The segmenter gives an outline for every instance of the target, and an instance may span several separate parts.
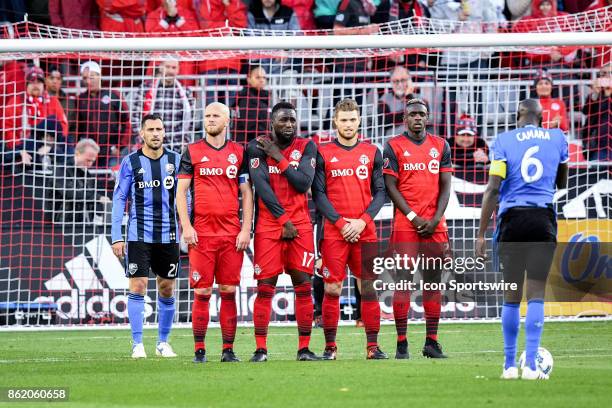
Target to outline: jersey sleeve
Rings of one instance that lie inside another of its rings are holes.
[[[377,148],[373,165],[372,177],[371,182],[372,200],[368,206],[365,213],[361,217],[366,223],[374,219],[384,204],[386,199],[385,184],[383,174],[383,160],[381,152]]]
[[[384,147],[383,160],[383,174],[387,174],[393,176],[397,178],[399,175],[399,166],[397,158],[393,149],[389,142],[387,142]]]
[[[113,195],[111,237],[113,244],[124,240],[122,232],[122,223],[126,205],[132,184],[132,171],[130,163],[129,155],[122,160]]]
[[[569,146],[566,138],[564,134],[562,134],[560,138],[560,163],[568,163],[569,161]]]
[[[193,176],[193,170],[194,170],[192,162],[190,155],[190,151],[189,147],[187,147],[181,157],[178,173],[178,179],[191,179]]]
[[[282,226],[290,220],[271,187],[270,183],[270,179],[267,162],[267,157],[263,151],[257,147],[256,141],[252,141],[247,148],[247,156],[249,160],[249,173],[257,195],[263,202],[266,207]]]
[[[314,201],[318,211],[326,218],[340,229],[347,223],[337,212],[327,196],[326,185],[326,174],[324,158],[319,152],[317,156],[316,168],[314,180],[312,186],[312,193]]]
[[[452,172],[453,170],[452,162],[451,157],[451,150],[448,141],[444,141],[444,145],[441,159],[440,164],[440,172]]]
[[[297,168],[291,167],[286,159],[279,162],[279,168],[292,186],[300,193],[306,193],[311,186],[314,178],[316,163],[317,150],[314,142],[309,141],[306,146]]]
[[[505,179],[507,174],[507,155],[502,143],[501,142],[500,135],[498,135],[491,148],[490,154],[490,158],[491,162],[489,173],[490,176],[498,176]]]
[[[249,173],[249,165],[248,167],[249,160],[246,148],[245,148],[243,152],[243,157],[241,165],[239,169],[238,174],[239,184],[245,183],[249,181],[250,178]]]

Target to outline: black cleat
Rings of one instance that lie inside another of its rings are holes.
[[[422,351],[423,356],[428,358],[432,358],[441,359],[448,358],[442,351],[440,344],[436,341],[426,337],[426,341]]]
[[[397,345],[395,359],[409,359],[408,343],[407,340],[397,341]]]
[[[335,346],[327,346],[324,351],[323,355],[321,357],[322,360],[336,360],[337,354],[337,347]]]
[[[298,349],[296,361],[316,361],[321,360],[321,357],[320,357],[316,355],[311,351],[307,348],[303,348],[299,350]]]
[[[389,358],[387,354],[382,351],[379,347],[380,346],[371,346],[373,347],[368,347],[367,351],[367,355],[366,359],[371,360],[384,360]]]
[[[258,350],[257,348],[250,360],[250,362],[266,362],[267,360],[267,350],[265,349],[259,348]]]
[[[193,363],[203,363],[207,362],[206,353],[205,349],[199,349],[195,352],[195,356],[193,360]]]
[[[240,362],[240,361],[236,356],[232,348],[227,348],[223,350],[221,358],[221,362]]]

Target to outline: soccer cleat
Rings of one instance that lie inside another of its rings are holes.
[[[372,346],[367,348],[367,355],[366,359],[371,360],[384,360],[389,358],[387,354],[382,351],[379,347],[380,346]]]
[[[440,344],[436,341],[426,337],[426,341],[422,351],[423,356],[429,358],[434,358],[441,359],[448,358],[442,351]]]
[[[267,357],[267,350],[265,349],[259,348],[258,350],[257,348],[250,360],[250,362],[265,362],[268,360]]]
[[[134,344],[132,350],[132,356],[130,356],[134,359],[138,359],[145,358],[147,357],[144,347],[142,343],[137,343],[139,344]]]
[[[161,357],[168,358],[172,358],[177,357],[177,355],[173,350],[171,346],[166,342],[158,342],[156,348],[156,355]]]
[[[232,348],[227,348],[223,350],[221,358],[221,362],[240,362],[240,361],[236,356]]]
[[[395,359],[409,359],[408,343],[407,340],[403,340],[398,342],[397,341],[397,345]]]
[[[547,380],[549,379],[549,375],[544,373],[538,368],[535,369],[537,370],[532,370],[530,367],[526,366],[522,369],[522,372],[521,379],[526,380]]]
[[[317,361],[322,359],[318,356],[311,351],[307,348],[303,348],[299,350],[298,349],[296,361]]]
[[[207,362],[206,353],[205,349],[198,349],[195,353],[194,359],[192,360],[194,364],[195,363],[205,363]]]
[[[508,368],[503,370],[502,374],[500,377],[501,379],[510,380],[518,379],[519,377],[518,367],[510,367]]]
[[[337,347],[335,346],[327,346],[325,349],[323,354],[321,358],[323,360],[336,360],[337,354]]]

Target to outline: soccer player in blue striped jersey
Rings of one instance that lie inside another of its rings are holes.
[[[548,379],[548,375],[540,371],[535,362],[544,323],[544,303],[545,287],[555,250],[557,230],[556,217],[552,204],[555,187],[561,189],[566,187],[567,181],[568,143],[561,129],[542,129],[542,109],[538,100],[526,99],[519,104],[517,129],[498,135],[493,147],[489,181],[484,195],[479,229],[476,246],[476,255],[486,257],[485,231],[499,199],[498,221],[494,239],[498,244],[505,282],[516,283],[518,290],[505,290],[502,311],[502,325],[505,359],[502,379],[519,379],[516,363],[517,341],[520,323],[519,308],[526,274],[527,279],[526,296],[528,302],[525,322],[526,350],[526,359],[521,378],[529,380]]]
[[[174,284],[179,268],[179,242],[175,201],[177,184],[177,172],[181,157],[176,153],[163,147],[164,127],[160,114],[148,114],[142,118],[140,134],[144,142],[142,148],[126,157],[122,161],[113,197],[112,222],[112,246],[114,254],[120,258],[125,257],[126,275],[129,279],[128,314],[133,338],[132,358],[146,358],[146,354],[142,341],[144,302],[150,268],[157,277],[158,337],[156,355],[163,357],[177,357],[168,342],[175,310]],[[127,246],[122,231],[122,224],[127,202],[129,218],[127,229]]]

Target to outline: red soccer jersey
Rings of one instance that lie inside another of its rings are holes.
[[[299,231],[312,230],[312,226],[308,206],[308,192],[298,192],[283,173],[285,169],[281,163],[289,163],[284,165],[296,168],[307,158],[309,162],[302,165],[312,166],[313,173],[316,163],[316,150],[312,141],[296,137],[291,144],[281,152],[287,161],[278,162],[270,157],[266,157],[266,163],[262,163],[264,156],[256,157],[249,156],[251,169],[255,170],[260,166],[267,164],[270,186],[279,203],[283,208],[285,212],[282,217],[276,218],[265,204],[261,196],[261,192],[257,192],[257,184],[255,186],[258,197],[258,211],[255,232],[279,232],[287,217]],[[312,156],[305,155],[306,147],[312,143]]]
[[[235,236],[241,231],[241,225],[239,217],[239,178],[248,175],[248,170],[244,156],[243,146],[228,140],[219,150],[211,145],[204,139],[188,145],[182,156],[178,175],[179,179],[192,179],[193,224],[198,236]]]
[[[449,145],[444,139],[434,135],[428,134],[420,144],[415,141],[404,133],[389,140],[385,146],[384,153],[384,166],[383,173],[395,176],[398,180],[397,187],[411,209],[419,216],[426,219],[432,219],[436,212],[439,193],[439,172],[452,172],[451,154]],[[394,219],[394,231],[411,231],[415,230],[412,224],[400,210],[396,208]],[[435,232],[442,232],[447,231],[447,225],[443,216]]]
[[[325,217],[324,232],[324,238],[332,240],[344,240],[338,228],[344,224],[341,217],[352,218],[363,218],[367,225],[360,237],[360,241],[376,241],[376,232],[374,222],[366,211],[372,199],[373,194],[372,187],[372,179],[374,171],[374,164],[378,148],[372,144],[362,142],[349,149],[336,142],[330,142],[319,147],[319,153],[323,160],[325,183],[324,189],[328,200],[341,218],[338,227]],[[323,169],[320,164],[317,170]]]

